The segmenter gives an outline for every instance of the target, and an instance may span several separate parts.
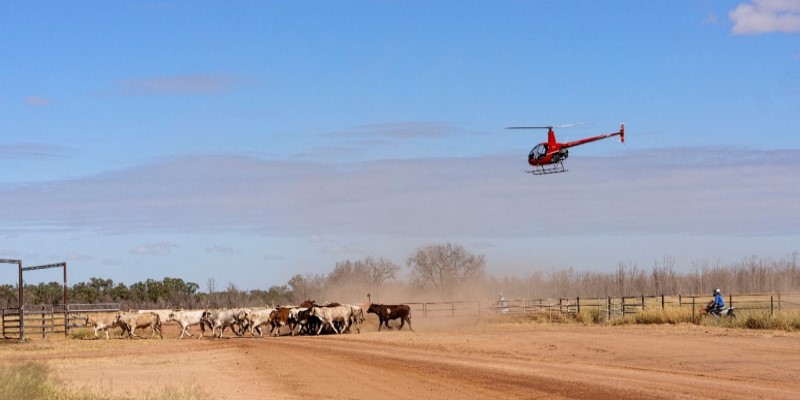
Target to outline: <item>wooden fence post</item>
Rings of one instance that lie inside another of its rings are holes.
[[[577,310],[577,314],[580,314],[580,297],[577,297],[576,300]]]
[[[646,310],[645,309],[645,301],[643,293],[641,296],[642,311]]]
[[[692,296],[692,322],[695,322],[695,298],[696,297]]]
[[[770,299],[770,316],[772,317],[774,313],[774,308],[773,297],[771,294]]]
[[[610,320],[611,318],[611,298],[612,297],[608,296],[607,303],[607,320]]]
[[[42,338],[45,338],[45,332],[46,334],[45,328],[46,324],[45,313],[45,305],[41,306],[41,330]]]
[[[662,292],[661,296],[661,300],[662,312],[665,308],[665,304],[664,295]]]

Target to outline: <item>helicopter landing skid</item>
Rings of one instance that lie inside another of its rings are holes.
[[[543,167],[530,170],[524,171],[533,175],[542,175],[560,173],[569,171],[564,168],[563,164],[559,163],[560,164],[555,164],[550,167],[541,166]]]

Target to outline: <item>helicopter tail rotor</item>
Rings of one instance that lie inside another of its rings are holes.
[[[625,142],[624,131],[624,123],[622,123],[620,127],[620,132],[619,130],[620,138],[621,143],[623,143]]]

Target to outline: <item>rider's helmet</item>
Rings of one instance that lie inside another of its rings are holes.
[[[713,294],[720,294],[721,292],[719,288],[715,288]]]

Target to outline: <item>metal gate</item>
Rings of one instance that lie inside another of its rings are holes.
[[[25,336],[40,335],[44,338],[49,334],[61,334],[68,335],[71,328],[82,327],[88,314],[100,312],[115,312],[120,311],[120,303],[101,303],[97,304],[71,304],[66,306],[62,305],[42,305],[24,306],[22,310],[22,318],[20,318],[20,308],[1,308],[2,332],[2,337],[6,339],[13,339],[24,340]]]

